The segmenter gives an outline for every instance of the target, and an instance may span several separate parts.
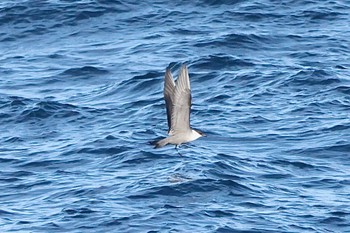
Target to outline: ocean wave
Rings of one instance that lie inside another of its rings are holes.
[[[85,77],[83,78],[92,77],[96,77],[97,75],[101,75],[108,74],[108,71],[104,69],[95,67],[93,66],[83,66],[85,67],[74,68],[70,68],[61,73],[60,75],[74,77]]]
[[[322,85],[326,86],[340,83],[341,81],[337,78],[335,78],[333,74],[324,70],[303,70],[299,71],[290,77],[285,83],[286,85],[301,86],[309,85],[310,86],[318,85]]]
[[[223,70],[228,68],[232,69],[236,69],[250,67],[254,66],[255,64],[253,61],[249,60],[245,60],[237,58],[223,54],[219,54],[215,55],[211,55],[207,57],[202,57],[196,61],[193,61],[193,67],[194,65],[197,69],[206,70]]]
[[[199,47],[206,47],[227,48],[238,48],[242,49],[246,48],[249,49],[253,49],[259,47],[259,48],[263,47],[272,42],[270,37],[266,35],[248,34],[241,34],[236,33],[232,34],[228,34],[214,39],[208,40],[203,41],[203,40],[198,41],[194,46]]]
[[[19,116],[18,121],[21,122],[32,119],[44,119],[50,117],[64,118],[75,117],[80,114],[79,110],[74,106],[69,104],[63,104],[53,101],[41,101],[30,107],[23,110]]]
[[[12,5],[0,8],[1,17],[0,18],[0,26],[5,23],[18,24],[28,23],[35,24],[40,24],[44,21],[53,22],[54,27],[63,26],[66,24],[76,24],[77,21],[98,17],[108,13],[117,13],[126,12],[131,9],[130,5],[117,1],[113,2],[113,4],[109,1],[92,1],[88,3],[78,3],[60,2],[56,3],[48,2],[43,4],[41,3],[30,3],[25,1],[20,3],[16,3]],[[62,22],[58,24],[57,22]]]

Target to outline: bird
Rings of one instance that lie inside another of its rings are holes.
[[[191,96],[191,92],[188,68],[184,63],[180,69],[178,77],[176,83],[169,68],[166,69],[164,81],[164,91],[163,91],[166,108],[168,127],[168,134],[169,136],[153,143],[156,146],[153,148],[160,148],[165,146],[169,144],[175,145],[175,148],[178,152],[178,148],[181,144],[193,141],[203,136],[207,136],[201,131],[190,127]]]

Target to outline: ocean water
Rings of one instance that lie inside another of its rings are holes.
[[[350,232],[350,2],[346,0],[248,0],[142,1],[86,0],[75,1],[63,0],[3,0],[0,4],[0,232],[274,232]],[[162,89],[165,69],[170,66],[175,75],[183,62],[189,66],[193,101],[191,119],[192,126],[205,132],[208,136],[180,147],[181,155],[171,146],[155,150],[147,142],[166,135],[167,125]]]

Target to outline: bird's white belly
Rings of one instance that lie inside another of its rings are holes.
[[[201,136],[196,133],[191,130],[192,131],[190,131],[183,133],[177,133],[174,135],[170,137],[169,143],[178,145],[184,143],[190,142],[195,140],[199,138]]]

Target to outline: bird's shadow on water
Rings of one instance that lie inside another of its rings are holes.
[[[196,168],[199,164],[196,165],[192,163],[200,155],[197,153],[193,153],[197,145],[183,144],[176,150],[174,145],[168,145],[164,147],[157,149],[152,149],[152,154],[161,156],[161,158],[169,160],[165,166],[171,167],[169,171],[170,171],[168,175],[167,181],[172,184],[179,184],[192,181],[198,179],[198,174]]]
[[[190,176],[191,173],[188,172],[186,168],[188,167],[189,162],[187,157],[180,155],[178,157],[178,161],[173,165],[172,169],[172,173],[170,173],[168,179],[167,179],[169,183],[173,184],[177,184],[191,181],[195,178]]]
[[[187,150],[185,148],[182,152],[182,156],[179,156],[178,159],[177,163],[173,165],[172,172],[173,173],[169,174],[168,181],[169,182],[173,184],[178,184],[196,181],[196,180],[206,178],[206,173],[207,169],[205,168],[207,163],[206,159],[204,159],[204,161],[200,158],[198,157],[202,157],[199,153],[195,153],[191,150]],[[187,146],[190,148],[196,147],[194,146]]]

